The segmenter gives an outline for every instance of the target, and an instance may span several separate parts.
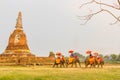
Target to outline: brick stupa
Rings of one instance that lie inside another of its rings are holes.
[[[25,34],[23,30],[22,21],[22,16],[21,12],[19,12],[16,24],[15,29],[12,33],[9,38],[8,45],[5,50],[1,55],[0,53],[0,62],[3,63],[12,63],[25,64],[29,64],[34,62],[35,60],[35,55],[34,55],[31,53],[27,43],[27,39]]]

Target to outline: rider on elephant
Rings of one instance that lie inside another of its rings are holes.
[[[89,58],[93,58],[92,52],[93,51],[89,50],[85,53],[90,55],[87,57]]]
[[[73,50],[69,50],[70,56],[70,57],[74,57],[74,51]]]
[[[56,53],[57,58],[56,59],[56,63],[58,63],[59,64],[61,60],[61,53],[59,52]]]
[[[81,68],[81,66],[80,61],[78,55],[74,53],[74,51],[73,50],[69,50],[70,56],[68,62],[69,60],[69,63],[75,64],[75,67],[77,67],[77,62]]]
[[[62,56],[61,52],[57,52],[56,54],[56,58],[54,63],[53,66],[53,67],[57,66],[57,68],[59,64],[61,68],[62,66],[65,67],[64,64],[65,62],[63,60],[63,56],[61,59],[61,54]]]
[[[92,52],[93,51],[89,50],[85,53],[90,55],[87,57],[89,58],[86,58],[85,62],[86,68],[90,63],[91,67],[94,66],[95,62],[95,60],[93,54],[92,56]]]

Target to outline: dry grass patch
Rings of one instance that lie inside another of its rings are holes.
[[[1,66],[0,69],[0,80],[120,80],[120,66],[115,67],[111,66],[110,68],[110,66],[106,66],[103,68],[51,68],[51,66],[37,66],[33,67],[35,66],[28,67],[12,66]]]

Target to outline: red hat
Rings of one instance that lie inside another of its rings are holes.
[[[59,52],[57,52],[56,55],[59,56],[62,54]]]
[[[73,50],[69,50],[69,53],[73,53],[74,51]]]
[[[94,52],[94,55],[98,55],[98,52]]]
[[[85,53],[87,54],[91,54],[91,52],[93,51],[89,50]]]

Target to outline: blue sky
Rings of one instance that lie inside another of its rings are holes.
[[[97,15],[90,20],[86,25],[79,25],[83,22],[77,17],[82,11],[85,12],[85,8],[84,10],[80,10],[79,8],[80,4],[80,0],[0,0],[0,28],[1,26],[0,33],[0,38],[1,36],[0,43],[0,53],[4,52],[5,49],[8,43],[8,40],[10,35],[13,31],[15,29],[16,19],[19,11],[21,11],[23,16],[23,24],[24,32],[26,33],[28,44],[32,53],[39,56],[48,56],[50,51],[57,52],[62,52],[65,56],[69,55],[68,50],[72,49],[76,52],[83,54],[88,50],[92,50],[94,52],[98,52],[102,54],[107,54],[116,53],[116,54],[120,53],[120,24],[110,25],[108,24],[113,21],[115,20],[110,16],[112,15],[104,14]]]

